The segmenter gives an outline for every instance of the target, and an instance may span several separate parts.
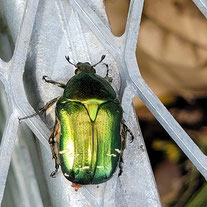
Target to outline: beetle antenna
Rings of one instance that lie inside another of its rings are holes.
[[[91,66],[94,67],[103,61],[105,57],[105,55],[102,55],[101,60],[97,63]]]
[[[70,60],[69,56],[65,56],[66,60],[70,63],[68,64],[73,64],[71,65],[76,66],[74,63],[70,62]]]

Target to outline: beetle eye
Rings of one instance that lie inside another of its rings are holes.
[[[78,69],[76,69],[75,72],[76,75],[78,73]]]

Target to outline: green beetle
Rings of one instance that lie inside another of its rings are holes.
[[[55,111],[56,115],[55,127],[53,132],[49,139],[49,141],[55,161],[55,171],[50,174],[54,177],[60,165],[64,176],[73,183],[73,187],[77,190],[79,185],[96,184],[102,183],[110,179],[120,163],[122,152],[124,146],[123,139],[126,135],[128,128],[122,122],[122,118],[123,110],[117,98],[114,90],[106,80],[109,79],[107,70],[106,78],[103,78],[97,75],[94,67],[101,62],[106,56],[102,56],[101,60],[97,64],[93,65],[89,64],[88,62],[75,64],[71,63],[69,57],[66,57],[67,61],[76,67],[75,74],[65,85],[61,83],[50,80],[45,76],[42,78],[47,82],[54,84],[65,89],[62,96],[54,99],[41,108],[38,112],[44,112],[54,104],[57,102]]]

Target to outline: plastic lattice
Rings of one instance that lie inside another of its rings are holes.
[[[15,50],[12,58],[7,64],[0,59],[0,79],[4,85],[9,103],[9,112],[0,147],[0,203],[2,200],[9,166],[17,137],[17,133],[19,125],[18,117],[33,114],[40,104],[44,104],[56,96],[61,95],[62,91],[42,81],[42,76],[46,75],[55,80],[66,82],[74,73],[74,68],[65,61],[64,56],[69,55],[73,62],[87,62],[96,63],[104,53],[106,57],[105,61],[109,66],[109,74],[113,79],[112,85],[119,95],[124,111],[124,118],[128,126],[136,137],[132,145],[128,140],[124,154],[124,174],[118,178],[117,173],[108,182],[98,185],[91,185],[83,187],[76,193],[69,183],[60,172],[54,180],[49,175],[54,168],[54,163],[51,157],[49,145],[47,141],[51,133],[49,129],[54,123],[52,116],[47,119],[47,127],[39,116],[23,120],[41,142],[40,148],[45,176],[49,191],[51,201],[53,206],[138,206],[161,206],[154,178],[144,143],[132,104],[132,97],[139,96],[153,114],[202,174],[207,179],[206,157],[178,124],[143,80],[139,72],[135,52],[143,4],[143,0],[131,0],[125,34],[118,38],[111,33],[109,24],[102,0],[70,0],[40,1],[36,0],[20,1],[11,0],[2,2],[4,13],[15,43]],[[97,65],[97,73],[102,76],[106,73],[105,65]],[[206,4],[202,4],[201,10],[205,13]],[[202,1],[194,1],[200,6]],[[43,206],[41,201],[35,206]]]

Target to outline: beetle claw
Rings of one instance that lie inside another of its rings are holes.
[[[50,177],[55,178],[57,177],[55,176],[57,173],[57,169],[51,173],[50,176]]]
[[[55,178],[55,173],[53,171],[50,175],[50,177]]]
[[[46,79],[49,77],[45,75],[41,78],[46,81]]]

